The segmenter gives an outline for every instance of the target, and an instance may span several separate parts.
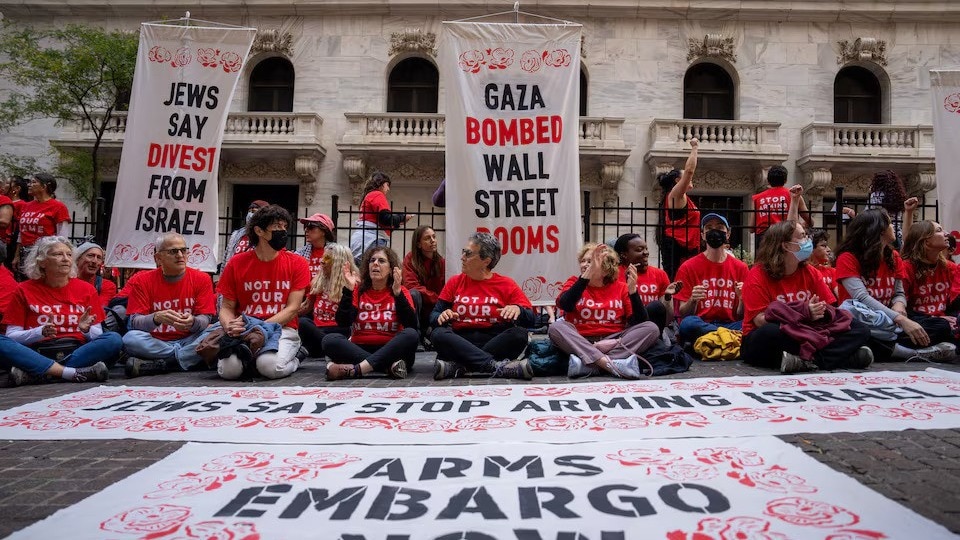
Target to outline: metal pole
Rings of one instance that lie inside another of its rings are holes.
[[[842,240],[844,228],[843,223],[843,216],[844,218],[843,209],[844,204],[843,197],[843,186],[838,185],[835,189],[836,196],[835,211],[835,227],[836,243],[838,246],[841,240]]]

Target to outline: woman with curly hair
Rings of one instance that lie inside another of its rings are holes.
[[[957,265],[946,258],[945,254],[949,248],[947,236],[940,224],[930,220],[923,220],[911,226],[906,234],[903,251],[905,271],[904,286],[907,299],[907,316],[922,325],[926,329],[932,344],[940,343],[942,348],[950,348],[951,343],[945,342],[955,341],[952,327],[956,328],[956,321],[960,283],[955,280]]]
[[[360,214],[355,224],[356,229],[351,235],[350,244],[355,260],[359,265],[360,257],[373,245],[388,245],[391,233],[412,218],[413,214],[393,213],[387,198],[391,188],[391,180],[386,174],[378,171],[373,173],[365,185],[359,210]]]
[[[332,381],[347,378],[359,378],[374,371],[386,373],[393,378],[401,379],[406,377],[414,362],[419,335],[417,329],[417,320],[409,290],[403,287],[399,259],[392,249],[382,246],[373,246],[365,252],[360,267],[362,275],[353,272],[345,273],[345,286],[348,291],[356,289],[355,296],[345,293],[340,300],[341,304],[352,302],[353,310],[352,330],[349,340],[344,334],[330,333],[323,338],[323,349],[332,361],[327,364],[327,379]]]
[[[413,249],[403,258],[403,285],[409,289],[419,313],[421,334],[425,332],[428,326],[430,314],[445,283],[445,260],[438,250],[436,231],[429,225],[422,225],[415,230],[412,239]]]
[[[337,244],[327,244],[321,260],[320,268],[307,291],[307,296],[300,309],[299,332],[303,345],[309,352],[312,357],[323,357],[322,339],[328,334],[334,333],[350,336],[350,322],[355,316],[352,300],[352,289],[347,287],[348,277],[358,273],[353,260],[352,252],[345,246]],[[350,302],[340,302],[343,297],[350,297]]]
[[[687,194],[692,188],[693,176],[697,165],[698,139],[694,138],[689,140],[691,151],[682,172],[676,169],[658,175],[657,180],[664,194],[662,204],[661,225],[658,229],[658,243],[660,247],[661,265],[670,278],[674,278],[681,263],[700,253],[700,226],[701,212]]]
[[[895,237],[894,248],[898,250],[902,243],[903,231],[903,215],[904,203],[907,199],[906,191],[902,180],[898,174],[890,169],[875,173],[869,189],[867,208],[883,208],[890,216],[894,227]]]
[[[859,314],[872,330],[871,348],[877,361],[885,361],[891,358],[908,359],[917,356],[930,360],[940,359],[952,355],[952,351],[947,351],[938,347],[931,347],[930,335],[925,327],[907,316],[907,302],[902,281],[906,276],[900,255],[893,247],[895,236],[893,225],[887,211],[880,207],[864,211],[851,220],[845,237],[838,248],[836,279],[839,283],[838,289],[840,306]],[[904,343],[908,338],[911,345],[920,349],[910,349],[898,343],[898,336]],[[847,300],[857,301],[850,304]]]

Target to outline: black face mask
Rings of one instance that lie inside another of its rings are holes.
[[[273,250],[278,251],[284,248],[287,244],[287,240],[288,236],[287,231],[280,230],[272,231],[272,235],[268,243]]]
[[[705,235],[707,245],[712,248],[716,249],[721,247],[725,244],[727,240],[727,236],[725,232],[716,229],[712,229],[707,231]]]

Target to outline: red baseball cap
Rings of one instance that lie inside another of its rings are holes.
[[[326,236],[329,241],[333,241],[335,228],[334,224],[331,218],[325,214],[320,213],[316,213],[306,218],[301,218],[297,221],[305,225],[310,224],[317,224],[326,229]]]

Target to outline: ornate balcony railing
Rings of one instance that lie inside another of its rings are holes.
[[[813,123],[802,129],[803,150],[801,156],[851,156],[933,158],[934,154],[933,126],[923,126],[823,123]]]
[[[779,132],[780,124],[772,122],[755,122],[716,120],[654,119],[650,125],[651,152],[666,151],[688,151],[689,147],[688,141],[693,138],[699,139],[702,151],[737,151],[746,153],[779,154],[783,152]]]

